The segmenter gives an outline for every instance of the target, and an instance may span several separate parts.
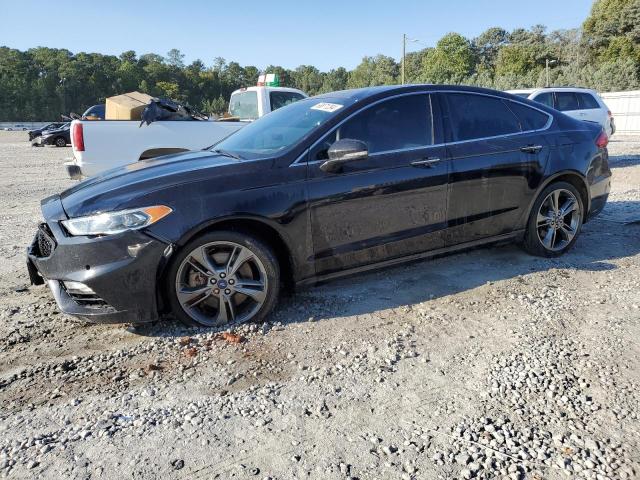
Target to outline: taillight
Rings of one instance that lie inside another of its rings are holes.
[[[75,151],[83,151],[85,150],[83,134],[83,125],[80,123],[74,123],[72,126],[72,132],[73,146]]]
[[[604,130],[602,131],[601,131],[595,142],[596,146],[600,148],[604,148],[608,146],[609,139],[607,135]]]

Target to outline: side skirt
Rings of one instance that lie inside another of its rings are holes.
[[[295,283],[296,288],[302,288],[344,277],[405,263],[454,253],[486,245],[504,242],[521,241],[526,230],[518,230],[510,233],[487,238],[479,240],[419,253],[365,265],[327,274],[306,278]]]

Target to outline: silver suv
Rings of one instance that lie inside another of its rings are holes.
[[[598,94],[593,90],[583,88],[561,87],[551,87],[547,88],[512,90],[506,92],[541,103],[560,111],[574,118],[597,123],[601,125],[609,137],[615,133],[615,124],[611,112]]]

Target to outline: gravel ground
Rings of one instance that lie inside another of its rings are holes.
[[[586,225],[573,251],[560,259],[531,258],[515,246],[487,248],[338,281],[303,291],[283,300],[267,324],[243,326],[230,333],[187,329],[168,320],[139,328],[80,324],[60,314],[46,287],[29,287],[23,255],[40,219],[39,200],[70,185],[60,164],[72,154],[69,148],[30,148],[23,132],[0,132],[0,355],[0,477],[17,478],[339,479],[526,478],[637,478],[640,474],[640,223],[624,224],[630,218],[640,222],[640,138],[616,137],[609,147],[614,175],[613,192],[603,216]]]

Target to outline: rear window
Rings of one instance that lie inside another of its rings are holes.
[[[259,115],[258,110],[258,97],[256,91],[245,91],[232,94],[230,99],[229,112],[232,116],[245,120],[253,120],[257,119]]]
[[[521,125],[523,131],[536,130],[544,128],[549,119],[548,115],[537,110],[519,103],[510,101],[506,103],[520,121]]]
[[[597,101],[592,94],[586,93],[577,93],[578,98],[580,105],[580,109],[599,109],[600,107]]]
[[[567,111],[578,110],[580,109],[577,97],[574,92],[556,92],[556,109],[562,111]]]
[[[453,141],[460,141],[490,137],[521,132],[520,121],[501,99],[482,95],[450,93],[446,95]]]

